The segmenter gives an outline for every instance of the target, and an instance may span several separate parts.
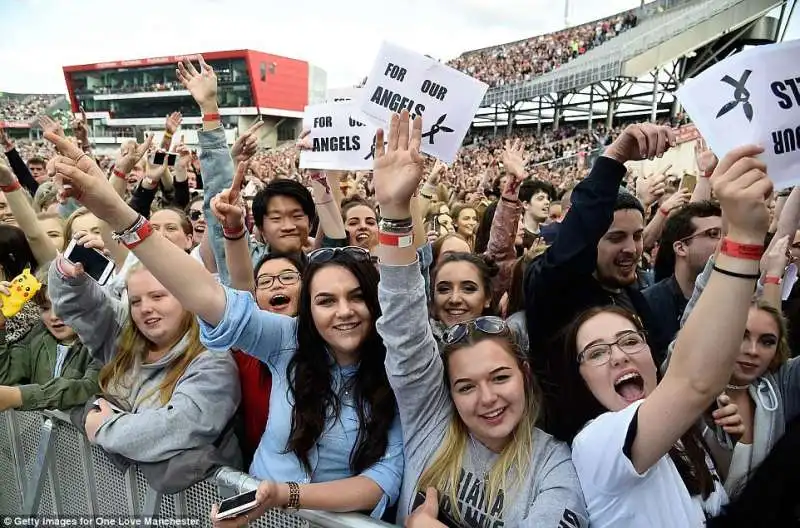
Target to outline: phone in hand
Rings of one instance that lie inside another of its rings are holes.
[[[77,241],[73,239],[65,250],[64,258],[74,264],[82,264],[85,271],[91,278],[101,285],[105,285],[108,281],[113,273],[114,269],[114,263],[101,252],[93,248],[87,248],[77,244]]]
[[[173,153],[162,151],[157,151],[151,156],[150,161],[150,165],[163,165],[165,164],[169,167],[174,167],[178,157],[178,153]]]
[[[687,189],[691,193],[693,193],[695,188],[697,184],[697,176],[693,174],[688,173],[684,173],[682,177],[680,182],[679,189]]]
[[[256,494],[256,490],[252,490],[224,500],[220,502],[217,514],[217,519],[226,519],[234,517],[252,510],[257,507]]]

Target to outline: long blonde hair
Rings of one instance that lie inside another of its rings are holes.
[[[108,393],[112,388],[131,389],[125,383],[126,378],[134,370],[137,358],[141,361],[145,361],[149,350],[157,346],[141,333],[129,314],[126,322],[117,343],[117,350],[110,362],[103,366],[99,375],[99,386],[104,393]],[[188,342],[185,350],[168,365],[166,374],[159,387],[139,398],[140,402],[145,401],[158,392],[160,404],[166,405],[171,398],[178,382],[194,359],[204,352],[205,348],[200,341],[199,326],[196,319],[192,313],[185,311],[182,319],[179,335],[169,347],[174,347],[182,338],[187,337]],[[126,278],[126,282],[134,272],[147,270],[140,263],[132,266]],[[131,402],[132,408],[136,402]]]
[[[445,379],[449,388],[447,365],[449,357],[457,350],[472,346],[483,340],[490,339],[499,344],[515,359],[525,379],[525,405],[519,422],[512,432],[512,438],[503,449],[488,474],[488,483],[486,487],[486,503],[491,508],[502,492],[507,494],[507,490],[516,489],[527,478],[534,444],[533,436],[539,412],[540,391],[527,366],[527,360],[516,343],[508,327],[502,334],[489,336],[473,332],[462,342],[454,346],[446,347],[442,354],[444,363]],[[447,430],[438,450],[429,466],[424,470],[417,485],[418,491],[424,491],[429,487],[435,487],[441,495],[448,497],[455,517],[460,523],[461,515],[458,505],[458,488],[470,431],[454,408]],[[508,475],[513,471],[517,473],[509,488]]]

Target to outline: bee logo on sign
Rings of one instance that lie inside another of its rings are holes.
[[[741,104],[745,116],[749,122],[752,122],[753,114],[753,108],[749,101],[750,97],[750,93],[746,86],[747,81],[752,73],[749,69],[744,71],[742,75],[738,81],[726,74],[720,81],[734,87],[733,100],[725,104],[717,113],[716,118],[720,118]]]

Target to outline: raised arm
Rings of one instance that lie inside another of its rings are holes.
[[[652,249],[656,244],[660,238],[667,220],[672,211],[681,207],[689,202],[690,196],[687,189],[681,189],[676,192],[666,200],[659,208],[657,212],[646,226],[643,236],[643,245],[646,250]]]
[[[765,201],[773,186],[765,174],[766,166],[754,157],[764,151],[759,147],[748,146],[735,149],[722,160],[712,177],[712,184],[729,224],[725,244],[743,244],[751,247],[753,251],[722,250],[717,257],[707,285],[679,334],[664,378],[638,409],[638,426],[632,446],[631,460],[637,471],[641,474],[654,465],[695,422],[725,387],[739,353],[750,302],[759,274],[759,259],[747,256],[763,246],[763,240],[769,224],[769,216]]]
[[[153,135],[149,133],[146,139],[141,145],[132,140],[123,144],[117,156],[112,172],[109,177],[112,187],[119,196],[125,198],[127,191],[127,179],[130,172],[139,161],[144,157],[151,145],[153,140]]]
[[[4,162],[0,160],[0,187],[4,192],[9,206],[19,226],[23,231],[37,262],[46,263],[56,257],[57,249],[38,221],[28,196],[10,169]]]
[[[717,165],[718,161],[715,155],[710,151],[698,152],[696,149],[696,157],[698,167],[700,174],[697,179],[696,185],[691,197],[690,202],[698,202],[711,199],[711,186],[710,177]],[[696,148],[699,149],[699,142],[696,142]]]
[[[341,213],[340,202],[337,196],[338,177],[334,171],[327,172],[326,171],[311,171],[310,178],[313,189],[313,193],[316,210],[320,221],[320,227],[326,237],[333,239],[346,239],[347,235]]]
[[[375,195],[382,212],[383,243],[377,248],[381,263],[380,269],[379,298],[382,314],[377,323],[377,328],[384,341],[387,351],[385,363],[388,377],[397,398],[407,449],[411,449],[445,422],[450,409],[449,396],[443,382],[443,364],[428,321],[425,287],[417,262],[417,256],[412,237],[410,202],[422,176],[422,158],[419,152],[421,140],[421,118],[415,118],[409,138],[409,114],[405,111],[400,115],[394,114],[390,123],[388,148],[383,146],[383,129],[378,129],[374,175]],[[388,236],[396,241],[388,243]]]
[[[12,140],[8,137],[3,128],[0,128],[0,140],[6,156],[13,171],[21,184],[27,189],[31,196],[35,195],[38,188],[38,184],[25,163],[16,149]]]
[[[676,143],[672,129],[649,124],[628,125],[624,131],[595,163],[588,177],[575,187],[572,194],[572,205],[560,226],[558,237],[542,258],[536,260],[528,269],[525,280],[525,296],[533,302],[550,303],[560,289],[574,280],[576,275],[587,276],[595,272],[597,244],[612,224],[615,206],[622,178],[626,175],[625,161],[653,158],[662,154]],[[535,306],[531,305],[527,309],[536,311]]]
[[[232,186],[214,197],[211,202],[211,209],[216,219],[223,227],[225,258],[230,276],[230,286],[235,289],[255,293],[255,282],[246,229],[244,222],[244,209],[240,200],[240,191],[244,176],[247,170],[247,162],[239,162]]]

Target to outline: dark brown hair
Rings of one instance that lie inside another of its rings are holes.
[[[616,306],[593,307],[578,315],[566,329],[566,338],[564,351],[559,360],[554,361],[554,378],[559,383],[561,391],[558,398],[554,398],[555,406],[553,420],[560,432],[556,436],[570,443],[585,424],[608,411],[593,395],[583,379],[579,370],[577,336],[579,329],[589,320],[602,313],[610,313],[618,315],[626,319],[640,332],[645,333],[643,325],[638,316],[626,309]],[[690,495],[701,495],[706,500],[714,489],[714,480],[706,462],[706,448],[697,426],[693,426],[681,436],[682,452],[674,444],[668,453],[675,465]]]

